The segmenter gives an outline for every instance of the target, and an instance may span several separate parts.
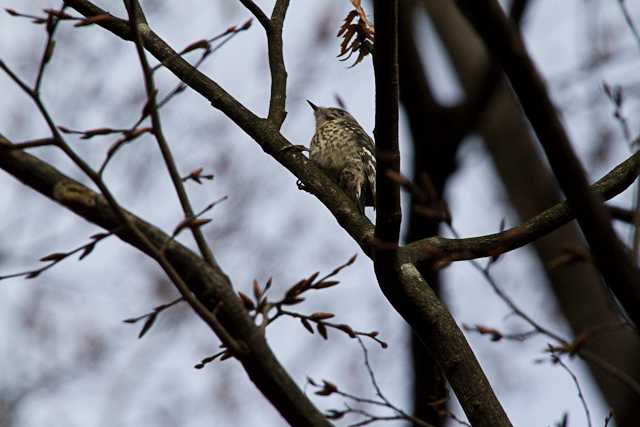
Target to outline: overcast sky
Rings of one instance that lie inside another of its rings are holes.
[[[193,364],[217,351],[218,342],[185,306],[166,312],[143,340],[137,340],[138,327],[121,323],[177,296],[158,268],[141,254],[115,239],[103,242],[85,261],[68,260],[35,280],[16,279],[0,283],[0,398],[30,389],[18,406],[16,426],[283,425],[282,419],[251,384],[238,363],[229,360],[194,371]],[[378,330],[391,347],[386,350],[367,342],[378,380],[391,401],[410,410],[407,329],[378,290],[371,264],[316,198],[298,189],[294,178],[201,97],[187,90],[162,111],[163,126],[184,174],[200,166],[217,177],[203,186],[188,185],[196,210],[227,194],[230,199],[213,209],[207,232],[216,256],[238,290],[248,291],[254,278],[262,282],[273,275],[275,296],[315,270],[329,271],[358,252],[356,264],[340,274],[341,285],[313,296],[299,311],[330,311],[358,330]],[[549,82],[581,159],[596,178],[630,154],[600,88],[602,82],[635,86],[640,54],[615,2],[600,0],[537,0],[528,13],[525,34],[532,53]],[[145,100],[135,49],[99,27],[74,28],[68,23],[61,24],[55,54],[43,82],[43,97],[58,124],[77,129],[132,126]],[[347,1],[292,0],[285,28],[285,58],[289,74],[288,117],[282,132],[295,144],[307,144],[313,132],[313,117],[304,99],[323,105],[334,104],[337,93],[366,130],[372,131],[374,119],[374,84],[370,58],[354,68],[336,59],[338,40],[333,37],[349,7]],[[557,366],[538,362],[548,341],[538,337],[523,343],[491,342],[485,337],[466,335],[514,425],[526,427],[553,425],[568,410],[573,425],[587,425],[572,379]],[[99,229],[75,217],[0,172],[0,275],[33,268],[41,256],[81,245]],[[307,333],[296,321],[284,319],[270,327],[268,338],[279,358],[302,388],[307,376],[327,379],[357,394],[373,396],[358,345],[344,336],[330,332],[329,343]],[[182,216],[155,144],[148,137],[126,147],[109,168],[106,177],[123,206],[170,232]],[[456,228],[465,236],[496,232],[503,216],[511,226],[517,222],[479,141],[470,139],[459,154],[460,169],[446,189]],[[269,85],[264,36],[257,24],[216,52],[201,69],[257,114],[266,113]],[[234,2],[221,1],[144,2],[151,27],[176,49],[244,22],[250,15]],[[525,330],[467,263],[457,263],[446,270],[443,293],[459,324],[485,324],[511,331]],[[544,286],[537,263],[526,248],[509,253],[495,266],[495,278],[527,312],[559,332],[569,334]],[[0,58],[30,82],[45,39],[42,28],[4,14],[0,15]],[[0,74],[0,132],[15,141],[47,136],[46,128],[28,100],[6,76]],[[425,58],[434,64],[434,90],[445,101],[455,103],[461,96],[425,19],[421,31]],[[607,412],[582,363],[570,360],[569,365],[580,380],[595,425],[602,425]],[[606,39],[620,55],[588,77],[578,72],[593,47]],[[113,140],[106,138],[86,141],[70,138],[74,147],[96,166]],[[613,129],[614,138],[607,158],[597,161],[594,146],[598,126]],[[0,6],[35,14],[59,1],[0,0]],[[61,154],[47,148],[32,151],[71,175],[87,182]],[[160,71],[157,82],[162,94],[176,85],[175,77]],[[626,108],[632,131],[637,130],[638,104],[631,99]],[[120,1],[95,2],[119,16],[124,16]],[[313,398],[320,408],[341,407],[341,399]],[[407,154],[407,130],[403,120],[400,134]],[[585,14],[586,5],[600,4],[597,14]],[[409,157],[403,156],[403,171],[408,174]],[[635,2],[627,2],[632,10],[640,11]],[[186,234],[181,241],[193,246]],[[260,1],[266,9],[274,2]]]

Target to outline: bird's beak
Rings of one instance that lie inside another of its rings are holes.
[[[318,108],[319,107],[310,101],[308,99],[307,102],[314,111],[316,111]]]

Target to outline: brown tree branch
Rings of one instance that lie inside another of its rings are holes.
[[[414,242],[400,249],[415,263],[437,260],[456,261],[487,257],[495,257],[530,243],[550,233],[575,218],[572,209],[566,201],[557,204],[516,227],[511,228],[502,232],[478,237],[458,239],[450,239],[437,236]],[[640,174],[640,153],[636,153],[616,167],[610,172],[590,187],[590,191],[602,198],[608,200],[619,194],[629,187]]]
[[[245,7],[247,9],[251,12],[267,32],[270,31],[271,25],[271,21],[258,5],[252,0],[239,0]]]
[[[483,138],[511,201],[519,216],[523,221],[533,217],[562,200],[543,153],[538,153],[535,140],[510,85],[506,81],[500,86],[499,92],[479,122],[478,131]],[[561,268],[552,268],[547,261],[556,257],[564,245],[575,247],[584,246],[584,240],[577,224],[573,221],[545,237],[534,242],[532,248],[544,272],[545,279],[557,298],[560,308],[576,335],[596,324],[607,324],[616,322],[619,318],[618,307],[611,299],[596,268],[590,263],[578,263],[568,264]],[[476,92],[478,83],[490,65],[490,58],[481,40],[453,2],[444,2],[437,0],[420,0],[446,49],[462,88],[469,94]],[[638,378],[639,336],[629,328],[609,334],[603,334],[588,342],[585,346],[601,359],[605,359],[620,371],[624,371],[632,377]],[[592,361],[587,360],[590,370],[608,404],[612,409],[620,426],[637,426],[638,408],[636,399],[610,375]],[[617,348],[617,352],[610,352],[610,348]]]
[[[574,212],[588,242],[594,257],[595,263],[609,286],[636,325],[640,325],[640,272],[633,263],[626,249],[613,230],[610,217],[601,199],[589,190],[586,174],[572,148],[571,143],[549,96],[543,81],[528,53],[520,35],[510,23],[496,0],[457,0],[458,4],[485,43],[491,53],[501,64],[520,100],[522,106],[546,154],[552,169]]]
[[[403,253],[393,248],[398,244],[402,214],[400,204],[400,190],[398,181],[390,178],[400,173],[400,155],[398,141],[398,0],[374,0],[375,36],[374,68],[376,81],[376,125],[375,130],[377,170],[376,185],[377,189],[376,202],[377,212],[375,234],[378,245],[374,251],[374,266],[380,287],[394,307],[412,327],[445,374],[468,418],[474,426],[512,426],[472,351],[448,310],[443,306],[414,264],[402,257]]]
[[[163,247],[166,258],[189,288],[206,307],[209,312],[214,312],[217,308],[220,325],[244,350],[238,357],[249,376],[265,396],[291,425],[330,426],[324,417],[313,405],[292,380],[271,351],[262,332],[248,315],[239,297],[234,293],[226,275],[219,269],[211,266],[190,250],[172,239],[164,232],[132,214],[123,210],[125,216],[149,241],[151,245],[144,244],[128,227],[116,227],[122,223],[106,199],[78,182],[71,179],[46,163],[29,154],[11,148],[9,141],[0,137],[0,167],[23,183],[90,222],[108,230],[112,230],[121,239],[155,259],[156,255],[151,247]]]
[[[442,198],[443,189],[448,178],[456,169],[455,159],[460,140],[456,125],[457,121],[451,109],[440,104],[435,98],[430,85],[428,72],[422,60],[415,35],[415,17],[418,10],[414,1],[401,1],[399,5],[399,61],[400,99],[407,116],[411,137],[413,171],[412,182],[418,182],[426,175],[433,184],[437,197]],[[446,402],[448,391],[446,379],[442,370],[427,350],[425,344],[408,328],[412,358],[412,370],[409,374],[412,382],[413,415],[440,427],[444,426],[446,421],[441,410],[445,403],[441,406],[433,405],[436,401]],[[405,239],[408,243],[439,234],[440,222],[418,214],[415,208],[420,202],[416,196],[411,195],[410,207],[406,210],[408,225]],[[435,269],[419,267],[419,271],[434,291],[439,296],[441,274]]]
[[[271,89],[269,105],[268,120],[278,129],[280,129],[286,117],[286,95],[287,73],[284,62],[283,51],[283,42],[282,35],[284,22],[289,4],[289,0],[277,0],[272,12],[271,19],[271,25],[267,33],[268,54],[271,79]]]
[[[374,231],[372,225],[366,217],[362,216],[356,206],[330,178],[296,149],[288,141],[271,122],[254,114],[240,103],[216,83],[193,67],[152,31],[148,26],[140,34],[146,49],[181,80],[208,100],[216,108],[220,110],[253,139],[265,152],[273,157],[299,179],[305,185],[305,190],[315,195],[332,213],[338,222],[362,248],[365,253],[370,254]],[[102,20],[96,23],[126,41],[132,40],[128,24],[125,20],[113,17],[107,20]],[[86,0],[64,0],[66,4],[87,17],[110,14]]]
[[[289,0],[277,0],[272,11],[271,18],[268,18],[264,12],[251,0],[239,0],[256,18],[261,24],[266,32],[267,40],[268,56],[271,79],[271,90],[269,103],[268,120],[278,129],[280,129],[286,117],[286,94],[287,72],[284,64],[282,35],[284,22],[289,5]]]
[[[634,225],[635,219],[636,214],[634,210],[617,206],[608,205],[609,212],[612,218],[629,224]]]
[[[463,334],[449,312],[442,304],[415,266],[408,260],[403,260],[400,256],[398,268],[400,279],[397,292],[405,299],[414,302],[411,307],[404,307],[403,315],[443,370],[470,422],[475,427],[485,426],[490,427],[512,426],[499,402]]]

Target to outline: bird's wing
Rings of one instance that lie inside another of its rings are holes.
[[[365,133],[366,138],[362,139],[363,143],[362,156],[369,189],[372,198],[371,200],[371,204],[375,209],[376,189],[376,166],[375,147],[371,138]]]
[[[317,137],[317,133],[315,133],[312,137],[310,141],[309,148],[309,157],[310,159],[315,161],[314,157],[315,157],[317,145],[317,140],[316,142]]]
[[[372,139],[360,125],[354,125],[352,129],[356,137],[356,140],[362,149],[360,151],[365,170],[369,193],[371,197],[370,203],[375,209],[376,185],[376,168],[375,145]]]

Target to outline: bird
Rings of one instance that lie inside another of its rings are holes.
[[[376,162],[374,141],[351,114],[343,109],[331,107],[320,107],[307,100],[314,113],[315,121],[315,131],[310,144],[310,160],[317,164],[355,203],[363,215],[365,206],[375,207],[376,181]]]

